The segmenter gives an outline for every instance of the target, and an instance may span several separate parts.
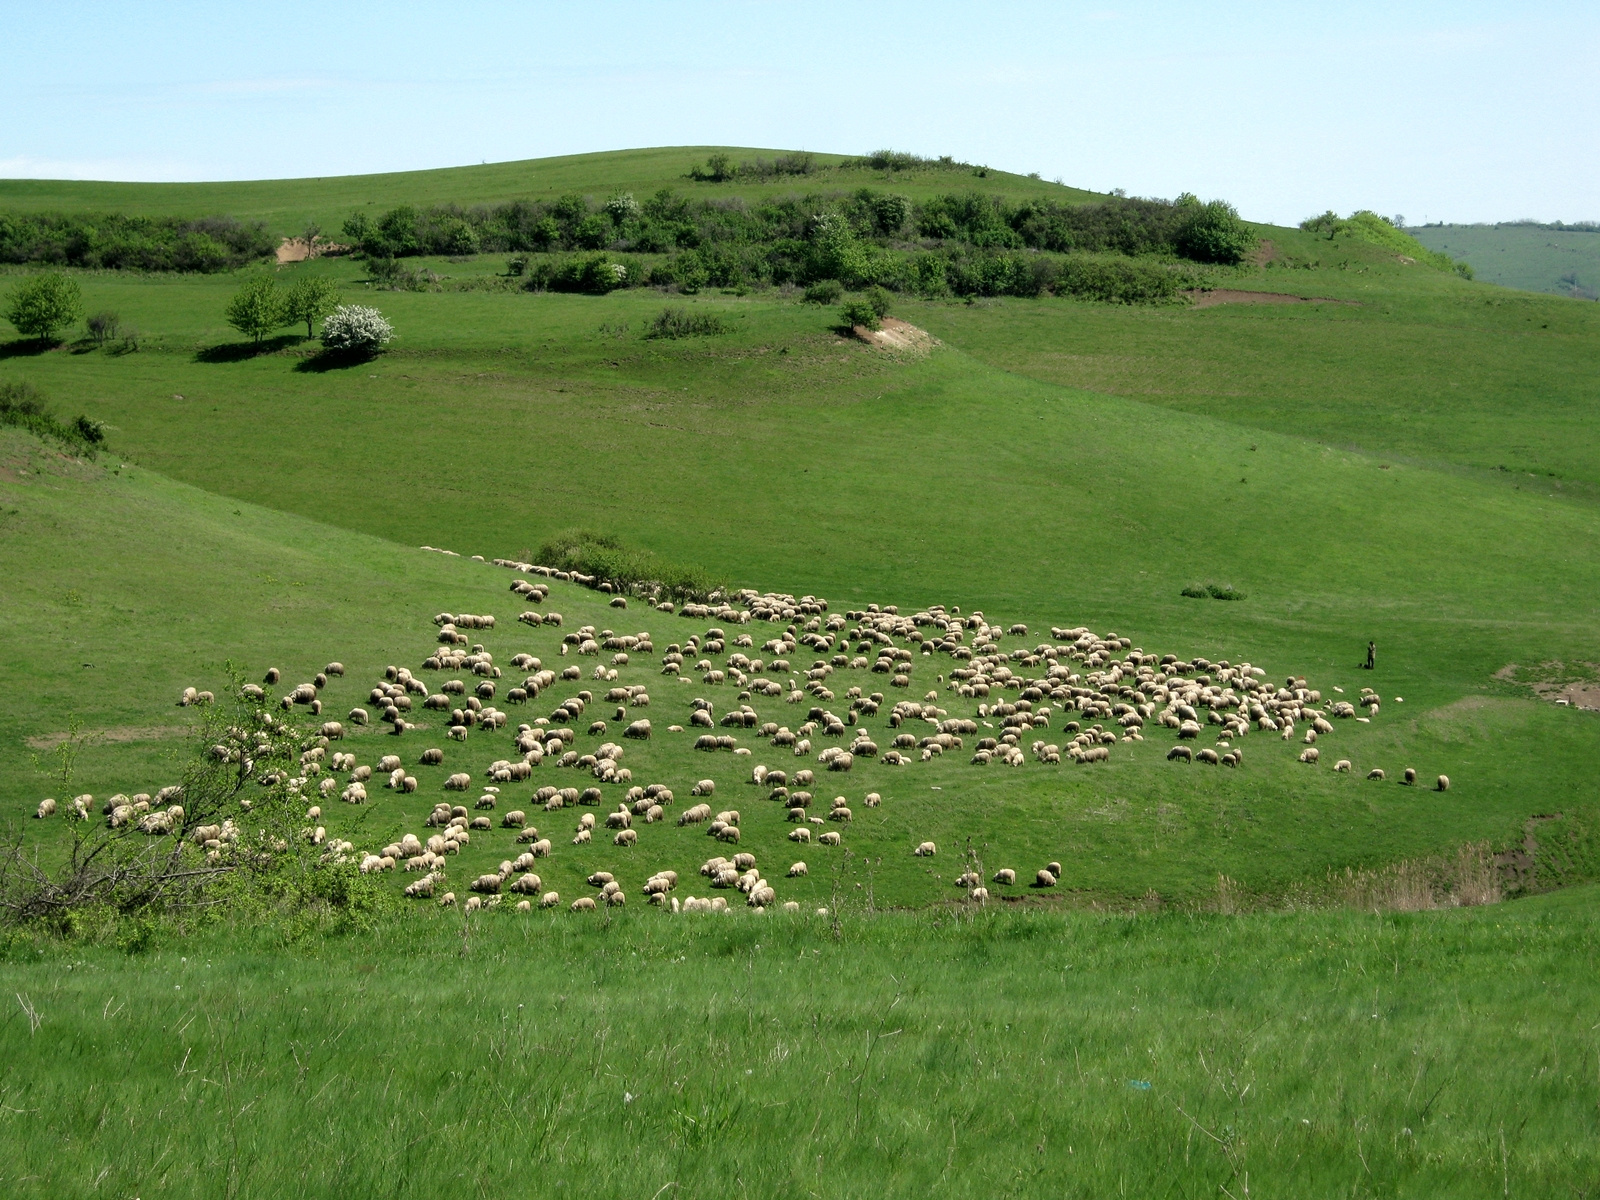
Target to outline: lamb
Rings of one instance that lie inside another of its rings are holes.
[[[1006,868],[997,871],[993,879],[996,883],[1010,886],[1015,885],[1016,879],[1016,873],[1014,869]]]
[[[809,843],[811,840],[811,832],[809,828],[802,826],[791,831],[788,835],[789,840],[801,843]]]
[[[1333,768],[1335,772],[1348,773],[1352,770],[1352,764],[1350,760],[1346,759],[1340,759],[1335,764]]]
[[[803,861],[797,861],[791,865],[787,872],[787,878],[805,877],[809,874],[807,864]]]
[[[937,851],[936,844],[931,841],[924,841],[917,846],[913,851],[914,856],[921,857],[932,857],[936,855]]]

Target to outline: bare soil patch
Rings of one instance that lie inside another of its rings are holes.
[[[1510,662],[1494,673],[1494,679],[1524,685],[1538,698],[1558,705],[1575,707],[1588,711],[1600,711],[1600,664],[1583,661],[1565,662],[1553,660],[1528,668]]]
[[[87,744],[114,744],[167,739],[188,736],[191,731],[187,726],[170,726],[128,726],[80,731],[79,736]],[[69,734],[63,731],[36,735],[27,739],[27,747],[37,750],[50,750],[68,740]]]
[[[1201,308],[1227,304],[1290,304],[1323,303],[1358,306],[1360,302],[1323,297],[1308,297],[1291,294],[1223,289],[1202,290],[1193,289],[1183,293],[1191,299],[1194,307]]]
[[[317,238],[308,244],[304,238],[283,238],[276,252],[276,262],[281,265],[299,262],[329,254],[337,254],[347,252],[349,247]]]
[[[884,317],[879,330],[874,331],[860,325],[853,327],[853,333],[861,341],[881,349],[920,356],[925,355],[934,347],[940,344],[938,340],[921,328],[892,317]]]

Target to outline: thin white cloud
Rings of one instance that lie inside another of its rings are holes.
[[[113,180],[139,182],[156,182],[200,177],[201,173],[196,167],[171,161],[149,161],[133,159],[60,159],[25,156],[0,158],[0,179],[21,179]]]

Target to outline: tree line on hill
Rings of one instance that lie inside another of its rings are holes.
[[[397,275],[397,260],[422,255],[462,256],[485,252],[515,253],[510,269],[529,289],[600,292],[636,285],[673,286],[690,293],[705,287],[799,284],[833,278],[850,287],[877,286],[925,295],[1035,295],[1049,291],[1131,302],[1158,300],[1196,282],[1184,264],[1237,263],[1255,244],[1255,236],[1228,203],[1185,196],[1173,201],[1113,197],[1087,206],[961,193],[939,194],[919,203],[894,193],[863,188],[848,194],[778,196],[753,203],[738,198],[690,199],[668,188],[641,202],[623,192],[598,205],[576,193],[548,202],[522,201],[472,208],[399,206],[374,217],[358,211],[345,223],[341,236],[385,278]]]
[[[221,272],[255,262],[273,253],[278,242],[261,222],[244,223],[227,216],[212,216],[195,219],[141,216],[112,212],[68,213],[0,213],[0,263],[38,264],[96,269],[130,269],[150,271]]]

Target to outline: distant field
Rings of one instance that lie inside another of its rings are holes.
[[[1406,230],[1429,248],[1470,262],[1479,279],[1510,288],[1553,293],[1594,302],[1600,295],[1600,233],[1546,228],[1519,224],[1426,226]]]

